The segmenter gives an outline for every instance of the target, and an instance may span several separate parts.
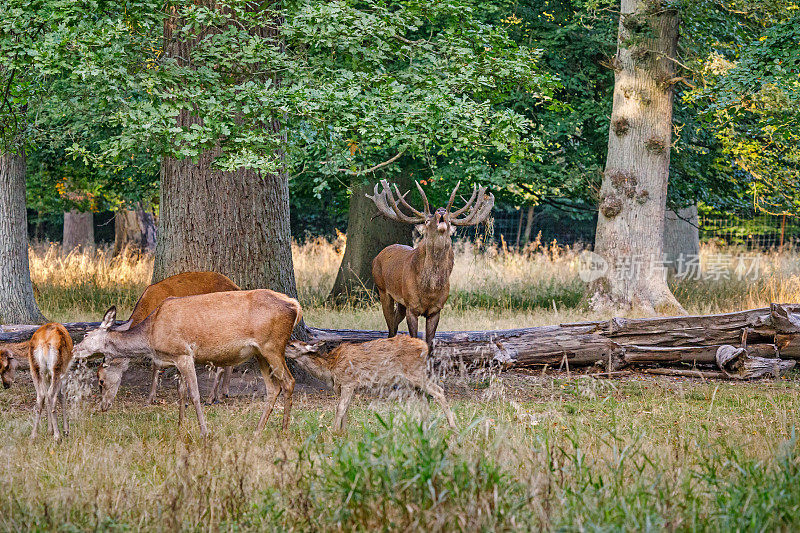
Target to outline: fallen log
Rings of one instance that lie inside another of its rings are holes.
[[[800,304],[776,305],[767,308],[713,315],[632,319],[616,318],[606,321],[588,322],[494,331],[459,331],[438,333],[435,340],[433,356],[440,364],[463,365],[470,367],[495,366],[505,368],[565,364],[571,367],[598,365],[608,372],[627,366],[682,363],[690,365],[703,364],[718,366],[717,355],[722,347],[738,345],[745,331],[753,343],[737,356],[738,366],[729,372],[739,375],[747,360],[749,373],[787,370],[791,365],[782,363],[781,357],[800,357]],[[386,337],[387,333],[378,331],[321,329],[310,327],[307,334],[312,341],[324,341],[331,347],[343,342],[362,342]],[[38,326],[32,325],[0,327],[0,344],[27,341]],[[100,324],[95,322],[65,323],[67,329],[76,341]]]
[[[690,369],[666,368],[644,368],[639,370],[640,372],[648,374],[661,375],[675,377],[689,377],[705,379],[716,379],[733,380],[728,375],[721,371]]]

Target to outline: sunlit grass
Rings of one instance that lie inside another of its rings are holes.
[[[495,246],[480,248],[468,242],[457,242],[455,264],[451,279],[451,294],[439,326],[439,330],[492,329],[540,325],[608,317],[590,313],[583,303],[586,286],[577,275],[579,250],[553,245],[547,246],[533,245],[520,252]],[[47,317],[60,321],[98,320],[110,305],[117,305],[121,317],[130,313],[140,293],[151,280],[153,256],[124,253],[114,258],[108,249],[63,257],[57,245],[32,247],[30,257],[32,276],[40,291],[39,303]],[[703,245],[701,253],[701,270],[697,272],[699,279],[673,279],[670,284],[678,300],[693,314],[724,312],[764,306],[772,302],[800,302],[800,254],[792,251],[758,253],[758,271],[742,279],[734,272],[739,259],[751,261],[754,253],[736,249],[721,249],[712,245]],[[341,237],[335,244],[320,238],[292,246],[299,296],[307,322],[322,327],[382,329],[384,325],[379,305],[374,295],[367,295],[364,301],[334,306],[326,302],[345,247]],[[730,262],[728,277],[717,275],[715,269],[721,257]]]

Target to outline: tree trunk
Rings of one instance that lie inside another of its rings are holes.
[[[214,158],[220,154],[219,148],[203,152],[196,162],[164,157],[161,164],[161,196],[159,226],[153,277],[154,283],[177,273],[193,270],[212,270],[228,276],[243,289],[268,288],[293,296],[297,295],[291,252],[288,176],[285,171],[270,175],[262,175],[259,171],[248,169],[225,172],[212,168]],[[175,28],[182,23],[174,18],[165,21],[165,56],[176,59],[178,63],[189,68],[198,66],[189,62],[193,42],[175,39]],[[187,128],[203,119],[183,109],[177,118],[177,126]],[[275,27],[258,29],[260,36],[279,38],[280,20],[275,20]],[[263,126],[280,132],[281,124],[277,121]]]
[[[120,209],[115,214],[115,242],[113,254],[116,256],[120,253],[127,247],[132,249],[137,252],[144,252],[154,250],[156,241],[155,236],[155,222],[153,214],[140,206],[135,209]]]
[[[346,248],[329,299],[340,304],[353,298],[360,299],[364,298],[366,293],[374,290],[374,282],[372,278],[372,260],[386,246],[397,243],[411,245],[413,229],[412,225],[390,220],[380,215],[375,204],[364,195],[373,192],[376,181],[364,183],[356,177],[351,185],[352,191],[349,207]],[[395,182],[403,192],[411,186],[411,179],[401,178]]]
[[[63,242],[62,240],[62,253],[67,254],[74,250],[81,251],[89,251],[93,249],[95,244],[94,237],[94,226],[93,213],[89,212],[80,212],[74,209],[64,213]]]
[[[532,231],[534,216],[534,205],[529,205],[527,212],[527,218],[524,233],[522,244],[523,246],[527,245],[530,241]]]
[[[223,172],[212,168],[213,159],[219,152],[209,151],[201,155],[197,163],[165,157],[161,165],[161,212],[153,278],[153,284],[175,274],[188,271],[216,271],[227,276],[243,289],[267,288],[297,297],[291,253],[291,237],[289,223],[288,179],[285,173],[263,176],[255,170],[241,169],[231,172]],[[189,118],[183,113],[179,119]]]
[[[671,210],[666,210],[664,232],[664,263],[668,270],[673,274],[678,271],[680,266],[699,259],[700,252],[697,204],[685,208],[679,209],[677,213]]]
[[[641,0],[622,0],[617,53],[615,60],[616,72],[607,161],[601,187],[595,251],[607,262],[607,270],[591,284],[591,300],[592,308],[623,310],[636,309],[646,313],[686,313],[668,288],[662,261],[664,222],[671,142],[673,94],[671,83],[675,70],[674,61],[677,46],[679,19],[675,8],[669,7],[652,12],[655,4]]]
[[[496,366],[502,369],[549,365],[570,368],[598,365],[610,373],[621,367],[649,367],[665,365],[683,365],[721,370],[727,378],[750,379],[766,375],[777,376],[792,368],[800,355],[796,347],[800,339],[800,304],[778,305],[774,304],[770,307],[717,315],[635,319],[621,319],[495,331],[466,331],[444,332],[437,334],[432,357],[439,365],[475,367]],[[327,350],[343,342],[362,342],[386,338],[386,331],[334,330],[308,328],[312,341],[325,341]],[[0,335],[0,348],[5,343],[20,343],[30,338],[37,327],[30,325],[8,326]],[[73,338],[79,339],[88,331],[97,327],[99,323],[74,323],[65,325]]]
[[[0,152],[0,281],[0,324],[15,323],[41,323],[45,321],[37,305],[30,276],[28,253],[28,243],[25,190],[26,184],[26,162],[24,156]]]

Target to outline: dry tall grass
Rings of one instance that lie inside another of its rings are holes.
[[[439,330],[492,329],[540,325],[605,317],[592,314],[582,306],[585,285],[578,277],[579,250],[554,244],[545,246],[534,244],[521,251],[495,246],[480,249],[471,242],[456,243],[455,265],[451,278],[451,295],[440,325]],[[64,257],[57,245],[38,245],[30,249],[32,278],[41,291],[40,305],[47,316],[60,321],[97,320],[108,306],[116,303],[122,317],[131,311],[138,296],[151,279],[153,256],[127,253],[112,258],[108,248],[89,253],[73,253]],[[701,266],[697,273],[700,279],[675,279],[670,283],[677,297],[691,313],[702,314],[731,311],[767,305],[771,302],[800,302],[800,253],[787,250],[755,254],[740,249],[703,245],[701,253]],[[343,238],[334,243],[321,239],[291,245],[300,300],[310,323],[326,327],[382,329],[384,325],[377,301],[370,294],[371,302],[333,308],[325,301],[335,278],[344,248]],[[736,269],[739,264],[750,266],[757,264],[757,275],[739,279]]]

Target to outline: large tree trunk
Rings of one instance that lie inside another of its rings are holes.
[[[249,168],[225,173],[213,168],[214,158],[220,154],[218,148],[202,153],[196,162],[165,157],[161,164],[161,196],[159,226],[153,277],[153,283],[178,273],[193,270],[213,270],[228,276],[243,289],[268,288],[293,296],[297,295],[291,252],[288,176],[284,171],[267,176]],[[180,21],[170,19],[165,22],[165,56],[177,59],[180,64],[189,67],[197,67],[189,62],[193,43],[176,39],[173,32]],[[177,126],[187,128],[203,119],[184,109],[177,118]],[[259,28],[260,36],[279,38],[280,21],[275,21],[274,28]],[[280,131],[280,124],[276,122],[263,125]]]
[[[680,209],[676,212],[671,210],[666,210],[664,232],[664,257],[665,265],[673,274],[693,261],[699,262],[700,247],[699,242],[698,214],[697,205]]]
[[[161,167],[161,207],[153,279],[154,283],[177,273],[200,270],[216,271],[229,277],[243,289],[268,288],[296,297],[297,293],[292,262],[289,217],[288,181],[285,173],[263,176],[257,171],[243,168],[233,172],[223,172],[212,168],[213,159],[219,152],[209,151],[201,155],[198,162],[164,158]],[[189,119],[188,114],[181,114],[179,121]]]
[[[376,181],[364,183],[359,179],[355,179],[351,187],[352,191],[349,208],[346,248],[334,285],[329,298],[336,302],[343,302],[353,298],[360,299],[364,297],[366,292],[374,291],[374,283],[372,277],[372,260],[386,246],[397,243],[411,245],[413,228],[410,224],[393,221],[381,216],[375,205],[365,194],[373,192]],[[407,178],[400,178],[396,182],[404,192],[411,186],[411,180]]]
[[[621,367],[648,368],[655,366],[683,369],[699,367],[723,372],[704,376],[738,379],[750,379],[768,375],[776,377],[794,367],[800,355],[800,304],[778,305],[772,307],[718,315],[636,319],[613,319],[606,321],[565,324],[509,330],[441,332],[437,334],[432,359],[445,368],[464,365],[469,368],[495,366],[502,369],[519,367],[548,366],[566,369],[590,366],[599,367],[610,374]],[[310,337],[316,341],[325,341],[327,350],[343,342],[361,342],[386,338],[386,331],[332,330],[309,328]],[[0,333],[0,343],[20,343],[30,338],[37,326],[10,326]],[[64,324],[74,338],[79,339],[87,331],[97,327],[98,323]]]
[[[64,212],[64,224],[63,229],[62,252],[68,254],[74,250],[81,251],[89,251],[93,249],[95,244],[94,237],[94,221],[92,212],[81,212],[74,209],[68,212]]]
[[[115,214],[115,234],[114,255],[121,253],[126,247],[138,252],[154,251],[156,240],[155,220],[152,213],[139,206],[135,209],[120,209]]]
[[[26,162],[24,156],[0,152],[0,324],[15,323],[41,323],[45,321],[36,303],[29,269],[25,187],[26,187]]]
[[[668,288],[662,263],[663,235],[672,128],[674,61],[677,46],[679,21],[677,12],[671,7],[655,9],[656,4],[642,0],[622,0],[617,53],[615,60],[616,73],[607,161],[601,187],[595,251],[609,264],[605,273],[593,282],[590,293],[592,306],[597,309],[636,309],[646,313],[685,312]]]

